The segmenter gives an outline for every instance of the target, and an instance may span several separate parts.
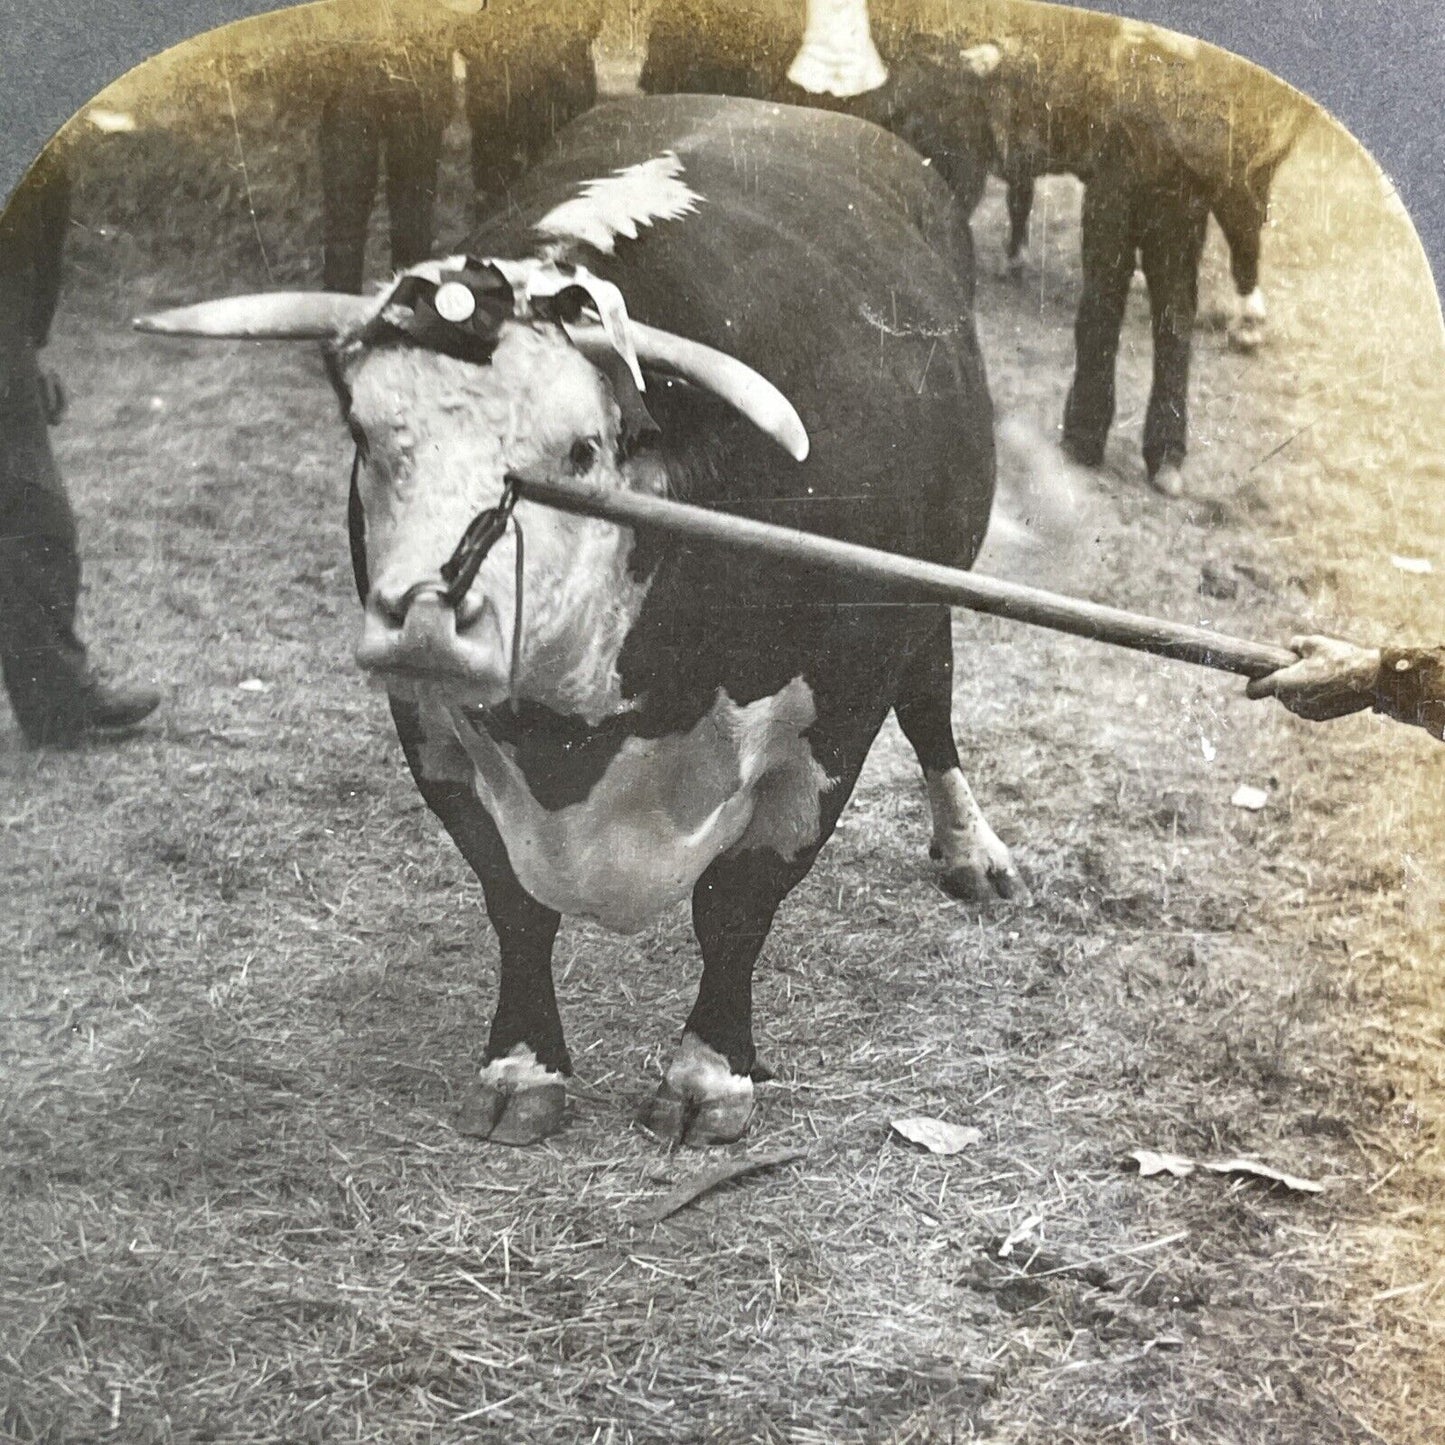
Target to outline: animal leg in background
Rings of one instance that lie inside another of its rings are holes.
[[[1254,171],[1247,182],[1230,187],[1214,200],[1213,212],[1229,246],[1231,270],[1238,309],[1230,315],[1227,334],[1230,345],[1237,350],[1248,352],[1258,349],[1265,337],[1266,307],[1259,281],[1262,230],[1267,219],[1269,191],[1276,165]]]
[[[1006,200],[1009,226],[1005,257],[1005,274],[1016,277],[1026,267],[1029,221],[1035,195],[1035,178],[1030,174],[1008,179]]]
[[[1092,183],[1086,186],[1083,203],[1081,240],[1083,288],[1075,325],[1076,358],[1074,379],[1064,406],[1063,443],[1067,455],[1086,466],[1100,466],[1115,410],[1115,371],[1122,324],[1135,265],[1136,247],[1132,190],[1125,185]]]
[[[1141,260],[1149,291],[1153,342],[1153,375],[1143,434],[1143,454],[1149,479],[1165,495],[1178,495],[1183,489],[1182,467],[1187,447],[1187,409],[1191,346],[1198,299],[1198,277],[1208,215],[1205,199],[1182,184],[1177,191],[1172,187],[1155,201],[1147,197],[1142,211]]]
[[[941,863],[940,884],[951,896],[979,906],[994,898],[1016,898],[1027,892],[1007,847],[996,836],[978,806],[962,772],[952,727],[953,666],[950,613],[941,608],[939,623],[909,661],[895,705],[895,715],[923,770],[932,816],[930,856]]]
[[[498,830],[463,780],[437,776],[438,769],[422,751],[435,743],[426,737],[417,707],[392,700],[392,714],[416,785],[483,885],[488,915],[499,940],[500,962],[497,1004],[479,1080],[464,1101],[456,1126],[461,1133],[509,1145],[533,1144],[561,1128],[565,1110],[565,1079],[572,1071],[553,985],[550,959],[561,916],[529,896],[515,877]],[[459,744],[455,745],[457,771],[470,770],[470,763]]]

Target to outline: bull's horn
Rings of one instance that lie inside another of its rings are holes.
[[[812,94],[826,93],[844,99],[882,87],[889,74],[871,38],[867,0],[808,0],[803,43],[788,72],[789,81]]]
[[[333,292],[271,292],[216,299],[137,318],[132,322],[137,331],[225,339],[312,340],[336,336],[369,318],[376,308],[377,299]]]
[[[637,357],[644,366],[650,365],[714,393],[783,447],[797,461],[805,460],[809,452],[809,438],[800,417],[785,395],[759,373],[727,353],[630,319],[628,323]],[[615,348],[600,325],[587,324],[567,326],[568,335],[584,354],[615,354]]]

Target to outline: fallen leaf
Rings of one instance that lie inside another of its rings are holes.
[[[1218,1161],[1202,1161],[1202,1168],[1212,1172],[1222,1174],[1242,1174],[1280,1184],[1294,1192],[1321,1193],[1324,1187],[1321,1183],[1289,1174],[1257,1161],[1243,1158],[1232,1158]]]
[[[1138,1161],[1140,1177],[1148,1177],[1163,1173],[1167,1173],[1177,1178],[1188,1177],[1195,1169],[1194,1161],[1182,1155],[1140,1149],[1131,1152],[1128,1157]]]
[[[236,685],[238,690],[251,693],[266,693],[270,691],[270,685],[259,678],[252,677],[242,681]]]
[[[1269,800],[1269,795],[1265,790],[1246,784],[1241,784],[1231,797],[1231,804],[1235,807],[1252,811],[1259,811],[1265,808]]]
[[[1419,575],[1427,575],[1433,573],[1433,565],[1430,559],[1403,556],[1391,554],[1390,561],[1395,568],[1404,572]]]
[[[1020,1224],[1010,1231],[998,1248],[997,1253],[1000,1258],[1009,1258],[1015,1247],[1029,1237],[1043,1222],[1042,1215],[1031,1215]]]
[[[711,1190],[742,1177],[807,1158],[807,1151],[802,1149],[786,1149],[731,1159],[690,1177],[679,1184],[659,1202],[641,1212],[638,1217],[639,1223],[657,1223],[691,1204]]]
[[[982,1140],[982,1130],[972,1126],[960,1126],[926,1116],[917,1116],[890,1121],[890,1127],[902,1137],[912,1143],[920,1145],[932,1153],[940,1155],[954,1155]]]

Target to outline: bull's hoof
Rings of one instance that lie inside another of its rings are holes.
[[[454,1124],[459,1134],[509,1146],[532,1145],[560,1131],[565,1120],[566,1086],[560,1075],[539,1063],[530,1049],[520,1044],[507,1056],[487,1063],[475,1084],[463,1098]]]
[[[752,1077],[733,1073],[726,1059],[689,1032],[656,1092],[639,1113],[639,1122],[652,1134],[672,1147],[684,1145],[701,1146],[733,1143],[745,1135],[755,1106]]]
[[[1257,351],[1267,337],[1267,310],[1263,293],[1256,287],[1252,292],[1240,299],[1238,313],[1230,319],[1227,329],[1227,343],[1231,349],[1248,354]]]
[[[566,1096],[565,1086],[561,1082],[511,1091],[478,1083],[464,1098],[458,1112],[455,1124],[458,1133],[502,1145],[519,1146],[534,1144],[560,1131],[564,1120]]]
[[[1259,350],[1266,338],[1266,327],[1263,319],[1247,316],[1243,316],[1231,321],[1226,332],[1227,344],[1231,350],[1245,354],[1252,354]]]
[[[1019,871],[1005,850],[1002,860],[986,859],[957,862],[941,871],[938,877],[939,886],[950,896],[975,907],[985,907],[998,900],[1028,901],[1029,891]],[[938,860],[941,852],[935,847],[930,849],[930,856]]]
[[[1167,461],[1151,474],[1149,479],[1152,486],[1163,495],[1171,498],[1181,496],[1185,489],[1184,473],[1180,462]]]
[[[704,1146],[733,1143],[742,1138],[747,1130],[754,1109],[750,1086],[746,1098],[700,1099],[692,1095],[680,1094],[664,1081],[639,1113],[639,1121],[651,1134],[671,1146]]]

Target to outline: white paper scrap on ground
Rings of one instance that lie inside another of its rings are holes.
[[[916,1116],[890,1121],[890,1127],[902,1137],[912,1143],[919,1144],[934,1154],[951,1155],[961,1152],[982,1139],[982,1131],[976,1127],[954,1125],[932,1117]]]

